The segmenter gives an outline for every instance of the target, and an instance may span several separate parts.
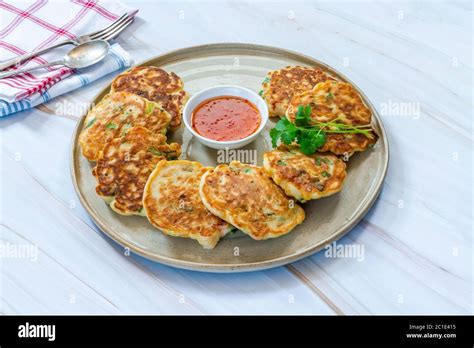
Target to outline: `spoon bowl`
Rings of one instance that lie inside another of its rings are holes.
[[[88,67],[102,60],[108,53],[110,45],[107,41],[101,40],[93,40],[95,41],[90,41],[77,46],[70,51],[64,58],[64,63],[67,67],[75,69]]]

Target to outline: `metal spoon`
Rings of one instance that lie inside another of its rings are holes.
[[[107,41],[101,40],[93,40],[95,41],[90,41],[77,46],[70,51],[62,60],[23,69],[13,70],[0,74],[0,79],[1,79],[15,75],[29,71],[50,66],[61,65],[74,69],[87,67],[97,63],[107,56],[109,49],[109,45]]]

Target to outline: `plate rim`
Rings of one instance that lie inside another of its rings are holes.
[[[301,259],[316,253],[329,244],[341,238],[355,227],[369,211],[376,201],[382,191],[383,185],[388,169],[390,151],[386,132],[379,114],[370,100],[356,84],[339,71],[313,57],[293,51],[273,46],[256,44],[227,42],[225,43],[214,43],[180,48],[152,57],[132,66],[124,71],[140,66],[146,65],[158,60],[163,60],[174,55],[181,55],[188,52],[203,51],[211,49],[220,50],[226,49],[235,50],[258,50],[296,58],[307,61],[312,64],[321,66],[350,83],[360,93],[376,120],[379,141],[383,142],[384,153],[381,174],[376,181],[374,193],[365,201],[358,214],[354,216],[345,224],[324,240],[301,251],[297,251],[285,256],[257,262],[230,264],[223,264],[187,261],[160,255],[150,252],[132,244],[117,234],[96,216],[79,187],[76,172],[77,168],[75,155],[78,142],[79,131],[84,121],[87,111],[80,117],[75,126],[70,143],[70,173],[75,191],[82,205],[96,226],[105,234],[121,246],[147,259],[177,268],[196,271],[219,273],[244,272],[263,270],[284,265]],[[94,96],[92,102],[96,101],[110,89],[110,82]]]

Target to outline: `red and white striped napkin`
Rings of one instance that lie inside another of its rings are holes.
[[[0,0],[0,60],[3,61],[28,52],[46,47],[58,42],[95,31],[105,27],[126,12],[135,14],[137,11],[123,5],[119,2],[102,2],[90,0],[55,1],[40,0],[26,1],[12,1],[8,2]],[[37,70],[12,77],[0,80],[0,100],[4,103],[13,103],[23,100],[33,100],[51,87],[67,79],[77,72],[68,68],[56,66]],[[89,67],[88,78],[94,80],[98,78],[97,74],[106,75],[112,69],[116,70],[131,65],[131,60],[127,53],[116,44],[114,44],[110,54],[120,55],[114,58],[121,64],[103,64],[102,68],[98,67],[96,73]],[[20,67],[28,67],[61,59],[73,46],[69,45],[54,50],[23,63]]]

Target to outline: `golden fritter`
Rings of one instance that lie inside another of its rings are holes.
[[[317,150],[320,152],[330,152],[337,155],[344,155],[351,156],[355,152],[360,152],[364,151],[375,143],[377,139],[376,133],[372,133],[372,137],[369,137],[363,134],[326,134],[326,141],[324,145]]]
[[[146,181],[158,162],[164,159],[177,159],[181,153],[181,147],[178,143],[167,144],[165,136],[160,134],[156,135],[144,127],[139,126],[132,128],[122,137],[109,141],[99,155],[96,167],[92,171],[97,180],[96,192],[109,203],[110,207],[116,212],[123,215],[143,215],[142,208],[142,199]]]
[[[293,95],[313,89],[316,84],[328,80],[332,80],[332,78],[319,69],[299,66],[289,66],[282,69],[269,72],[262,83],[263,90],[262,95],[268,106],[270,117],[283,117],[285,114]]]
[[[201,179],[199,191],[203,203],[212,213],[236,227],[257,241],[281,236],[289,232],[304,220],[305,216],[304,210],[293,201],[288,198],[278,186],[274,184],[272,180],[266,176],[262,168],[233,161],[229,165],[225,164],[220,165],[204,174]]]
[[[112,81],[111,88],[112,91],[126,91],[136,94],[161,105],[171,116],[171,121],[170,125],[171,129],[175,129],[179,127],[181,123],[182,110],[188,98],[187,94],[184,90],[184,85],[180,77],[173,72],[169,73],[162,69],[152,66],[140,66],[134,68],[119,75]]]
[[[363,102],[357,91],[353,88],[351,84],[337,81],[327,81],[318,84],[310,91],[303,92],[294,96],[286,112],[286,116],[291,122],[295,121],[298,106],[302,105],[311,107],[311,118],[318,122],[323,122],[336,121],[343,124],[355,126],[370,125],[371,121],[371,112]],[[337,155],[351,155],[357,151],[363,151],[376,142],[377,137],[372,131],[370,137],[360,133],[354,134],[344,134],[328,133],[326,144],[318,151],[325,152],[329,151]]]
[[[202,175],[211,168],[204,167],[197,162],[181,160],[175,161],[160,161],[150,176],[146,185],[143,200],[144,209],[151,224],[165,233],[172,236],[196,239],[206,249],[214,248],[220,238],[233,229],[233,227],[213,214],[204,207],[199,195],[199,185]]]
[[[149,101],[139,96],[125,92],[118,92],[106,95],[102,100],[89,111],[85,119],[83,128],[79,137],[79,143],[81,147],[83,155],[89,160],[96,161],[100,152],[108,141],[126,134],[129,129],[134,126],[141,126],[145,127],[154,133],[160,133],[165,134],[168,126],[171,120],[170,114],[163,110],[158,104]]]
[[[263,164],[266,174],[273,179],[274,182],[284,190],[287,195],[293,197],[302,202],[313,199],[317,199],[331,195],[341,190],[346,176],[346,166],[344,162],[336,156],[328,154],[316,154],[309,156],[304,155],[295,148],[289,148],[281,147],[264,154]]]

